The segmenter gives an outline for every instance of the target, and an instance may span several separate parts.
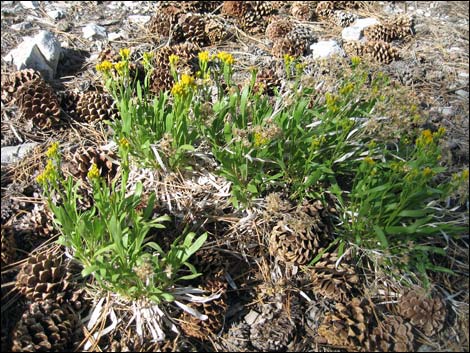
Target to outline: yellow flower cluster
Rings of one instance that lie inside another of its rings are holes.
[[[94,163],[93,163],[90,169],[87,174],[88,179],[92,180],[100,177],[100,172],[96,164]]]
[[[344,87],[340,88],[339,93],[342,95],[347,95],[353,91],[354,89],[354,84],[351,82],[347,84]]]
[[[224,63],[228,65],[233,65],[235,60],[234,59],[232,55],[226,52],[220,52],[215,56],[219,59]]]
[[[352,58],[351,56],[351,62],[353,66],[356,66],[360,64],[361,62],[361,58],[357,56],[353,56]]]
[[[117,71],[118,75],[123,76],[125,71],[125,69],[127,65],[126,61],[121,61],[119,62],[114,64],[114,69]]]
[[[254,133],[254,140],[253,138],[254,146],[256,147],[263,146],[269,143],[269,140],[267,136],[260,131],[258,131]]]
[[[288,54],[284,54],[284,63],[285,67],[290,67],[290,66],[294,61],[295,59],[296,58]]]
[[[325,97],[327,108],[333,112],[337,112],[339,109],[337,105],[338,97],[328,92],[327,92],[325,96]]]
[[[46,156],[49,158],[54,158],[58,156],[59,143],[58,142],[54,142],[49,148],[46,152]]]
[[[113,68],[113,64],[107,60],[102,62],[96,65],[96,69],[98,72],[109,73]]]
[[[364,158],[364,162],[369,165],[371,166],[375,165],[375,161],[370,157],[368,156]]]
[[[143,64],[146,65],[150,65],[153,57],[153,53],[151,52],[144,52],[143,55]]]
[[[431,168],[427,167],[425,168],[424,168],[423,172],[423,176],[425,177],[432,176],[433,174],[433,172]]]
[[[129,148],[129,141],[124,137],[122,137],[119,142],[121,146],[125,148]]]
[[[41,174],[37,176],[36,180],[39,184],[43,184],[49,180],[51,180],[52,179],[55,172],[55,167],[52,160],[48,160],[48,162],[45,169]]]
[[[194,77],[191,76],[186,74],[183,74],[180,79],[179,82],[175,83],[171,91],[172,95],[175,96],[182,96],[188,93],[190,89],[194,87],[195,85],[195,81]]]
[[[179,56],[172,54],[169,57],[169,62],[171,66],[175,66],[179,60]]]
[[[201,51],[203,52],[199,52],[198,55],[199,61],[204,62],[208,62],[209,60],[209,52],[207,51]]]
[[[124,60],[128,60],[130,55],[130,49],[128,48],[122,48],[124,49],[120,49],[119,53],[122,59]]]

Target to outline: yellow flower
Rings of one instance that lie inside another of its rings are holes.
[[[446,130],[444,127],[439,127],[438,131],[433,135],[437,138],[441,138],[445,134]]]
[[[54,142],[49,148],[46,152],[46,156],[49,158],[53,158],[57,156],[58,152],[59,144],[58,142]]]
[[[127,148],[129,147],[129,141],[124,137],[122,137],[119,142],[122,147]]]
[[[469,177],[469,169],[465,169],[467,170],[462,171],[462,179],[466,181],[468,181]]]
[[[115,70],[117,71],[120,76],[124,75],[124,70],[127,64],[125,61],[121,61],[115,64],[114,65]]]
[[[218,58],[223,62],[228,65],[233,65],[234,63],[234,59],[232,55],[226,52],[220,52],[217,54],[217,58]]]
[[[257,147],[265,145],[269,142],[269,140],[262,131],[257,131],[259,132],[255,132],[254,137],[254,146]]]
[[[96,65],[96,70],[99,72],[107,73],[113,68],[113,64],[110,62],[108,61],[104,61]]]
[[[128,60],[130,55],[130,49],[128,48],[122,48],[124,49],[120,49],[119,53],[122,59],[124,60]]]
[[[371,166],[375,164],[375,162],[372,158],[367,156],[367,157],[364,158],[364,162]]]
[[[179,56],[172,54],[169,57],[169,62],[171,66],[175,66],[179,60]]]
[[[204,62],[208,62],[209,60],[209,52],[207,51],[202,51],[204,52],[199,52],[198,55],[199,61]]]
[[[90,169],[87,174],[88,179],[92,180],[100,177],[100,172],[96,164],[94,163],[93,163]]]
[[[296,58],[288,54],[284,54],[284,63],[286,67],[289,67],[295,59]]]
[[[174,84],[171,90],[171,94],[174,96],[181,96],[183,95],[185,91],[184,87],[181,82],[179,82]]]
[[[143,63],[146,64],[150,64],[153,57],[153,53],[151,52],[144,52],[143,55]]]
[[[191,76],[186,74],[182,74],[180,81],[181,83],[184,87],[194,86],[194,77]]]
[[[432,169],[428,167],[426,167],[423,171],[423,176],[426,177],[432,175],[433,173]]]
[[[360,64],[361,62],[361,58],[357,56],[353,56],[351,59],[351,62],[353,66],[356,66]]]
[[[46,166],[44,170],[41,174],[37,176],[36,181],[41,184],[45,184],[44,183],[52,178],[55,171],[55,167],[52,160],[49,159]]]
[[[350,93],[354,90],[354,85],[353,83],[349,83],[343,87],[339,90],[339,93],[343,95],[346,95]]]

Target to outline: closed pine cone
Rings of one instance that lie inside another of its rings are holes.
[[[61,108],[58,99],[53,90],[42,78],[36,78],[26,82],[17,90],[17,101],[23,119],[32,121],[33,126],[42,129],[49,129],[58,124],[60,121]]]
[[[392,315],[384,317],[378,325],[372,331],[370,338],[372,351],[391,352],[404,352],[408,351],[410,352],[414,350],[413,344],[414,338],[411,325],[407,323],[399,316]]]
[[[213,294],[218,292],[222,293],[220,297],[205,303],[190,303],[189,306],[208,316],[208,317],[205,321],[200,320],[186,312],[183,312],[181,319],[181,328],[184,333],[189,336],[204,340],[208,339],[208,336],[212,334],[218,334],[222,328],[224,323],[227,308],[226,297],[227,283],[220,279],[214,279],[212,280],[207,280],[203,289]]]
[[[438,333],[443,328],[447,312],[444,301],[438,297],[428,297],[423,293],[418,290],[410,290],[399,299],[398,306],[398,313],[404,318],[408,319],[412,325],[423,331],[426,336],[430,337]]]
[[[89,122],[104,120],[114,120],[118,115],[118,111],[113,100],[111,96],[106,94],[97,92],[90,91],[82,94],[77,102],[76,111],[81,120],[91,123]]]
[[[318,329],[318,333],[321,339],[319,343],[324,340],[330,345],[341,346],[356,350],[368,349],[369,343],[369,331],[368,322],[373,316],[372,309],[366,301],[354,297],[351,301],[345,304],[341,303],[337,303],[334,310],[326,314],[322,323]]]
[[[286,19],[279,19],[281,20],[274,21],[270,23],[267,27],[265,32],[266,36],[269,40],[274,41],[287,35],[293,28],[294,27],[292,22]]]
[[[336,264],[338,257],[336,253],[329,253],[327,252],[323,254],[321,259],[310,269],[310,274],[314,292],[318,293],[323,296],[330,299],[342,302],[344,302],[350,299],[355,290],[355,286],[359,283],[359,278],[353,266],[348,263],[349,258],[345,257],[337,267]]]
[[[43,300],[45,301],[35,302],[30,305],[29,309],[25,312],[13,331],[12,342],[13,340],[12,352],[31,351],[66,351],[70,349],[71,338],[76,324],[76,318],[65,306],[61,306],[52,300]]]
[[[24,69],[12,73],[8,75],[2,75],[2,80],[1,87],[2,85],[1,99],[3,103],[7,104],[15,100],[16,93],[20,87],[24,85],[26,82],[42,78],[40,72],[32,69]]]

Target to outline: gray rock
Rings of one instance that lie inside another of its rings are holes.
[[[328,41],[320,41],[311,45],[310,48],[311,52],[311,56],[315,59],[326,58],[330,57],[334,55],[344,55],[344,52],[335,40],[330,40]]]
[[[87,39],[97,40],[98,39],[103,39],[107,38],[106,29],[93,23],[89,23],[84,27],[82,29],[83,33],[83,37]]]
[[[368,18],[357,19],[352,25],[353,26],[358,27],[362,29],[364,29],[371,26],[379,23],[379,21],[375,18],[370,17]]]
[[[469,92],[461,89],[459,91],[458,89],[455,93],[459,96],[463,98],[468,98],[469,96]]]
[[[14,24],[10,26],[11,29],[19,31],[24,30],[26,30],[32,27],[32,26],[31,22],[23,22],[15,24]]]
[[[342,30],[342,39],[345,41],[356,41],[361,39],[363,30],[359,27],[354,26],[350,26],[345,28]]]
[[[50,10],[52,11],[47,11],[47,15],[53,19],[56,20],[63,18],[65,16],[65,12],[62,10]]]
[[[440,113],[445,117],[451,117],[454,113],[452,107],[441,107],[439,110]]]
[[[37,9],[39,6],[39,2],[37,1],[20,1],[21,6],[26,9]]]
[[[139,15],[130,15],[129,17],[128,15],[128,20],[131,22],[135,23],[144,24],[148,22],[150,20],[151,16]]]
[[[257,321],[260,315],[261,314],[256,311],[252,310],[244,317],[246,323],[251,326],[252,325]]]
[[[30,68],[40,71],[43,76],[46,80],[52,80],[54,75],[54,71],[49,65],[47,61],[41,52],[36,44],[31,41],[26,40],[17,47],[7,54],[4,58],[7,62],[11,62],[15,65],[17,70],[20,70]]]
[[[39,144],[35,142],[30,143],[26,143],[21,145],[15,146],[9,146],[1,148],[1,164],[5,164],[14,163],[20,160],[25,157],[28,152],[33,148]]]
[[[45,31],[40,31],[33,39],[34,42],[38,47],[51,68],[52,68],[55,74],[60,57],[61,51],[61,47],[60,43],[57,39],[51,32]]]

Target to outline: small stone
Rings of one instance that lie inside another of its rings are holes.
[[[35,142],[31,142],[33,143],[27,143],[20,145],[16,146],[12,146],[2,147],[1,150],[1,164],[5,164],[14,163],[25,157],[26,154],[33,148],[39,144]]]
[[[132,15],[128,16],[129,21],[133,23],[137,23],[144,24],[148,22],[150,20],[151,16],[139,15]]]
[[[66,32],[70,31],[70,30],[72,26],[69,21],[59,21],[56,26],[58,31]]]
[[[19,70],[31,68],[41,72],[41,73],[46,80],[52,80],[54,75],[54,71],[49,65],[47,61],[44,57],[36,44],[32,42],[30,37],[30,40],[26,40],[13,50],[4,57],[4,60],[8,62],[12,62],[16,67],[17,70]]]
[[[38,47],[51,68],[56,72],[59,59],[60,59],[61,48],[60,43],[51,32],[45,31],[40,31],[33,39],[34,42]]]
[[[461,89],[459,91],[458,89],[455,93],[459,96],[463,98],[468,98],[469,96],[469,92]]]
[[[253,310],[251,310],[244,318],[246,323],[251,326],[252,325],[255,323],[260,315],[259,313]]]
[[[39,6],[39,2],[37,1],[20,1],[21,6],[26,9],[37,9]]]
[[[352,26],[348,27],[347,27],[342,30],[342,39],[346,41],[357,41],[361,39],[362,35],[362,29],[358,27]]]
[[[375,18],[373,18],[369,17],[371,18],[367,18],[357,19],[352,25],[352,26],[361,28],[361,30],[379,23],[379,21]]]
[[[453,111],[452,107],[442,107],[439,109],[441,114],[445,117],[449,117],[453,115]]]
[[[327,41],[320,41],[311,45],[310,48],[311,52],[311,56],[315,59],[323,58],[327,58],[332,56],[335,55],[344,55],[343,51],[335,40],[331,40]]]
[[[53,19],[56,20],[63,18],[65,15],[64,11],[60,10],[52,10],[47,12],[47,15]]]
[[[459,78],[468,79],[469,77],[469,73],[465,72],[459,72],[458,75]]]
[[[83,33],[83,37],[86,39],[104,39],[107,37],[105,28],[97,25],[93,23],[89,23],[84,27],[82,29]]]
[[[14,30],[20,31],[22,30],[26,30],[32,27],[32,24],[29,22],[22,22],[20,23],[11,25],[10,27]]]

